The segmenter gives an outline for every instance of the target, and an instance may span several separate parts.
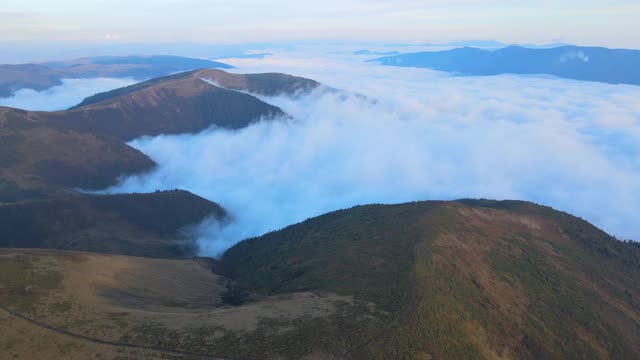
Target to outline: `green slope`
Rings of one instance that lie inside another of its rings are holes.
[[[223,262],[227,273],[244,293],[277,294],[305,290],[333,292],[376,304],[377,308],[391,314],[377,334],[355,338],[348,348],[317,348],[341,357],[368,359],[474,359],[637,358],[640,354],[640,248],[616,240],[584,221],[564,213],[529,203],[512,202],[462,201],[361,206],[324,215],[264,236],[239,243],[224,254]],[[339,332],[329,337],[340,337]]]

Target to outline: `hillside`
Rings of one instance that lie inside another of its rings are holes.
[[[42,65],[32,64],[22,64],[20,65],[0,65],[0,97],[8,97],[14,94],[18,90],[25,88],[41,91],[60,84],[62,76],[60,72]]]
[[[46,125],[39,114],[16,109],[0,107],[0,204],[24,199],[43,198],[71,192],[73,188],[98,189],[114,184],[119,176],[151,170],[154,164],[147,156],[119,141],[83,132],[56,129]]]
[[[370,302],[393,315],[394,321],[377,337],[351,353],[354,358],[368,359],[415,358],[461,359],[484,358],[542,359],[547,358],[601,358],[626,359],[639,357],[640,350],[640,248],[617,241],[586,222],[569,215],[529,203],[467,201],[458,203],[431,202],[357,207],[324,215],[264,236],[242,242],[227,251],[223,259],[226,273],[237,282],[238,289],[272,295],[298,291],[328,291]]]
[[[9,97],[16,91],[24,88],[40,91],[62,84],[62,78],[96,78],[100,77],[119,78],[132,78],[138,80],[144,80],[190,70],[202,68],[217,68],[228,69],[233,67],[216,61],[176,56],[155,55],[151,56],[100,56],[37,64],[0,65],[0,97]]]
[[[606,83],[640,85],[640,72],[636,66],[640,61],[640,50],[628,50],[593,47],[565,46],[535,49],[516,46],[511,46],[493,51],[467,47],[444,51],[412,53],[386,57],[370,60],[386,65],[408,67],[422,67],[464,75],[533,74],[545,74],[570,79],[602,82]]]
[[[150,257],[181,258],[193,256],[198,250],[186,234],[181,233],[186,227],[200,222],[209,216],[221,221],[226,221],[227,213],[218,205],[185,191],[168,191],[145,194],[89,195],[75,194],[53,199],[19,202],[0,206],[0,248],[35,248],[77,250]]]
[[[457,202],[421,202],[393,205],[369,205],[333,212],[238,244],[226,252],[221,264],[206,259],[186,260],[149,259],[69,252],[7,249],[0,251],[0,303],[34,320],[73,333],[122,344],[207,354],[210,358],[253,359],[543,359],[548,358],[637,359],[640,351],[640,247],[617,241],[579,218],[531,203],[468,200]],[[44,329],[20,323],[25,333],[17,337],[11,327],[3,327],[0,345],[9,354],[29,346],[30,337]],[[104,358],[115,358],[113,347],[100,349],[85,340],[74,347],[79,352],[100,352]],[[42,342],[55,351],[59,349],[50,330]],[[122,349],[122,358],[132,357],[130,347]],[[9,325],[22,320],[9,317]],[[66,335],[66,342],[78,340]]]
[[[202,70],[178,74],[156,79],[92,96],[70,110],[45,114],[49,125],[60,128],[78,130],[104,136],[112,137],[127,141],[145,135],[191,133],[203,130],[213,125],[234,129],[245,127],[257,120],[286,116],[282,110],[248,94],[216,86],[202,80],[202,76],[209,76],[210,71]],[[289,91],[288,83],[282,83],[282,87],[273,88],[283,92]],[[232,78],[242,78],[242,74]]]

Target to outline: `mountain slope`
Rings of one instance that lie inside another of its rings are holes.
[[[602,82],[607,83],[640,85],[640,72],[636,67],[640,60],[640,50],[628,50],[593,47],[564,46],[545,49],[534,49],[515,46],[511,46],[493,51],[465,47],[446,51],[413,53],[379,58],[371,61],[379,62],[385,65],[409,67],[423,67],[465,75],[531,74],[547,74],[570,79]]]
[[[39,91],[61,84],[61,76],[60,72],[42,65],[32,64],[22,64],[20,65],[0,65],[0,97],[8,97],[14,94],[19,89],[28,88]]]
[[[207,70],[183,73],[156,79],[92,96],[77,106],[67,111],[46,114],[46,118],[51,126],[78,130],[120,139],[125,141],[145,135],[189,133],[203,130],[213,125],[234,129],[245,127],[257,120],[286,116],[279,108],[266,103],[251,95],[218,87],[204,81],[201,77],[208,74]]]
[[[236,245],[225,253],[221,264],[207,259],[182,260],[150,259],[59,251],[0,249],[0,304],[52,327],[108,341],[241,359],[544,359],[567,358],[596,359],[633,359],[640,355],[640,246],[619,242],[581,219],[530,203],[467,200],[458,202],[421,202],[393,205],[368,205],[330,213]],[[39,329],[27,329],[19,339],[5,327],[0,342],[8,335],[9,344],[22,344]]]
[[[71,195],[54,199],[19,202],[0,206],[0,248],[35,248],[77,250],[129,255],[153,257],[176,258],[193,256],[197,251],[195,246],[181,230],[190,225],[196,224],[210,216],[222,222],[227,218],[226,212],[218,205],[185,191],[169,191],[146,194],[91,195]]]
[[[70,192],[75,188],[95,189],[113,185],[119,176],[150,170],[155,165],[147,156],[119,141],[87,133],[53,128],[45,124],[40,114],[16,109],[0,107],[0,203],[32,198],[42,198]]]
[[[384,206],[380,205],[358,207],[321,216],[270,234],[242,242],[227,251],[223,259],[226,274],[237,282],[239,289],[271,295],[299,291],[328,291],[370,302],[393,315],[393,321],[374,338],[349,352],[351,357],[366,359],[411,358],[439,358],[443,359],[500,358],[529,359],[558,358],[635,358],[640,352],[640,248],[617,241],[584,221],[560,212],[528,203],[473,202],[459,203],[426,202]]]
[[[233,129],[245,127],[255,121],[287,116],[281,110],[251,95],[213,85],[202,79],[217,80],[223,85],[242,91],[254,91],[261,94],[283,94],[292,96],[319,86],[315,81],[282,74],[262,74],[246,75],[230,74],[217,70],[198,70],[155,79],[90,97],[77,107],[68,111],[48,112],[29,111],[0,107],[0,203],[22,199],[41,198],[56,194],[69,192],[72,188],[95,189],[104,188],[114,184],[119,177],[149,170],[155,165],[147,156],[121,142],[143,136],[199,132],[213,125]]]

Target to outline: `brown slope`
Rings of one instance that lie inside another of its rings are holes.
[[[201,78],[212,82],[224,88],[235,90],[244,91],[254,94],[266,96],[278,96],[282,95],[291,96],[296,96],[307,93],[321,86],[321,84],[313,80],[280,73],[244,74],[235,74],[215,69],[204,69],[198,71],[195,75]]]
[[[207,71],[194,71],[155,79],[128,87],[96,95],[87,99],[78,106],[66,111],[41,114],[51,126],[89,132],[103,136],[112,137],[127,141],[140,136],[149,135],[191,133],[203,130],[213,125],[231,129],[243,128],[258,120],[286,116],[283,111],[258,99],[254,96],[212,85],[201,79],[201,75]]]
[[[0,65],[0,97],[10,97],[14,92],[23,88],[30,88],[38,91],[47,89],[54,86],[61,84],[62,73],[56,70],[41,65],[33,64],[23,64],[19,65]]]
[[[329,339],[317,341],[306,350],[331,352],[338,358],[382,359],[399,358],[430,359],[519,359],[594,358],[627,359],[640,357],[640,248],[617,241],[586,222],[566,214],[532,204],[518,202],[468,203],[428,202],[386,206],[364,206],[324,215],[267,235],[239,243],[225,253],[223,260],[227,275],[237,281],[238,292],[257,292],[271,295],[299,291],[328,291],[370,302],[392,315],[385,326],[372,333],[358,330],[350,341],[345,342],[346,331],[327,332]]]
[[[121,142],[87,133],[53,128],[44,124],[40,114],[16,109],[0,107],[0,203],[30,198],[40,198],[69,192],[71,188],[101,188],[114,184],[118,176],[149,170],[154,164],[147,156]]]
[[[619,242],[578,218],[533,204],[517,202],[422,202],[405,204],[363,206],[324,215],[264,236],[241,243],[224,254],[224,265],[236,284],[201,267],[207,262],[148,259],[69,252],[0,250],[0,303],[44,323],[90,337],[145,346],[252,359],[525,359],[566,358],[633,359],[638,357],[640,248]],[[254,293],[241,305],[224,305],[230,294],[243,289]],[[27,329],[20,338],[5,330],[11,344],[23,344],[34,332]],[[77,349],[87,355],[91,349]]]

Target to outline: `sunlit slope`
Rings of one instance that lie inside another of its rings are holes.
[[[352,357],[366,359],[412,358],[426,359],[505,358],[513,359],[590,358],[626,359],[640,357],[640,248],[617,241],[586,222],[569,215],[529,203],[468,201],[464,202],[422,202],[397,205],[374,205],[357,207],[324,215],[264,236],[242,242],[227,251],[223,259],[227,274],[243,289],[271,295],[305,290],[330,291],[367,301],[392,314],[393,319],[369,342],[348,351]]]
[[[313,350],[322,347],[341,349],[355,337],[368,335],[381,323],[374,318],[356,318],[356,314],[376,312],[351,297],[327,293],[298,292],[272,297],[255,297],[250,301],[240,305],[227,301],[231,281],[212,271],[220,266],[215,261],[200,258],[183,260],[153,259],[66,251],[2,249],[0,253],[0,305],[11,312],[0,309],[0,323],[8,326],[0,327],[0,354],[46,358],[52,354],[73,354],[70,358],[85,359],[98,354],[105,359],[174,358],[176,352],[189,353],[178,358],[270,359],[301,358],[313,353],[325,359],[327,354]],[[34,324],[12,313],[39,322]],[[208,356],[189,356],[194,353]],[[368,327],[371,331],[359,333]],[[111,346],[102,346],[107,341]]]
[[[319,84],[314,81],[282,74],[259,74],[247,75],[231,74],[218,70],[199,70],[159,78],[92,96],[68,111],[47,114],[48,123],[53,126],[89,132],[96,134],[127,140],[146,135],[189,133],[197,132],[212,126],[235,129],[242,128],[256,121],[286,116],[282,110],[242,91],[252,92],[263,95],[293,95],[303,91],[308,91]]]

